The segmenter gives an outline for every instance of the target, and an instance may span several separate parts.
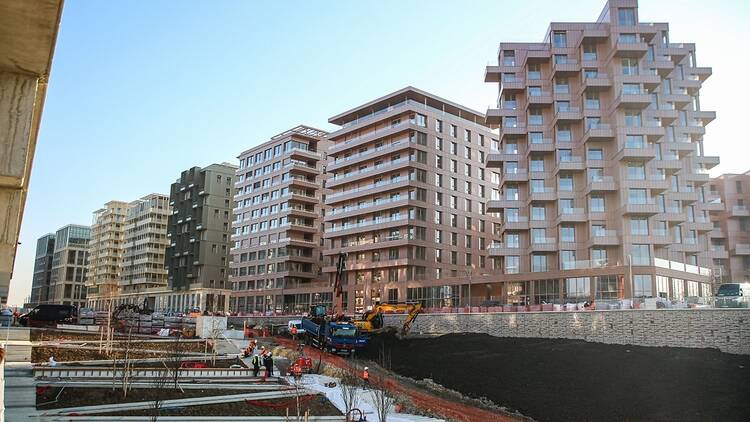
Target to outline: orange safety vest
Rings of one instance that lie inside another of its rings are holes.
[[[298,331],[296,326],[292,326],[290,331],[292,335],[296,335]]]
[[[362,378],[363,376],[363,380],[368,381],[369,381],[369,372],[366,370],[364,370],[363,373]]]

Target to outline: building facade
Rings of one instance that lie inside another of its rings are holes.
[[[125,222],[130,206],[127,202],[113,200],[106,203],[104,207],[94,212],[91,230],[91,237],[89,245],[88,270],[86,280],[87,296],[89,303],[115,298],[119,293],[120,279],[122,268],[125,240]]]
[[[719,282],[742,281],[750,281],[750,171],[742,174],[725,174],[711,180],[709,186],[710,203],[715,206],[717,211],[711,213],[714,228],[709,234],[711,242],[711,251],[713,255],[714,275]]]
[[[168,283],[171,295],[158,299],[165,302],[156,305],[161,309],[183,312],[192,309],[198,309],[202,311],[228,311],[230,286],[228,282],[232,203],[236,166],[227,163],[210,165],[204,168],[196,167],[183,171],[179,179],[171,185],[170,196],[170,205],[174,209],[168,219],[167,235],[170,242],[165,255],[165,266],[168,271]]]
[[[50,287],[55,241],[55,233],[50,233],[40,237],[37,241],[37,245],[33,273],[31,294],[29,303],[30,307],[49,302],[50,292]]]
[[[332,302],[329,280],[321,276],[322,261],[320,244],[323,209],[322,202],[325,179],[324,167],[328,142],[325,138],[326,132],[306,126],[298,126],[273,137],[268,141],[240,154],[235,186],[230,282],[233,291],[230,308],[237,312],[306,312],[311,304]]]
[[[86,300],[86,289],[85,282],[87,273],[89,244],[91,237],[91,230],[90,226],[74,225],[67,225],[56,231],[48,303],[65,304],[80,306],[85,306]]]
[[[498,259],[507,283],[501,297],[509,303],[658,296],[672,298],[711,295],[711,257],[708,234],[712,229],[705,189],[710,168],[718,164],[718,158],[703,155],[704,127],[716,117],[714,112],[701,110],[699,93],[702,84],[711,74],[711,68],[698,66],[695,44],[670,42],[668,23],[641,23],[636,0],[610,0],[595,23],[552,23],[542,43],[500,43],[497,66],[487,66],[484,81],[499,83],[498,107],[487,110],[487,123],[500,128],[500,137],[487,163],[501,183],[494,187],[487,211],[503,216],[502,241],[491,246],[491,254]]]
[[[340,254],[347,256],[343,275],[344,307],[348,312],[360,312],[376,302],[398,302],[419,300],[429,306],[458,306],[460,301],[469,296],[471,279],[489,273],[493,270],[487,251],[498,221],[486,213],[491,181],[485,167],[494,135],[484,124],[484,115],[465,107],[412,87],[408,87],[332,117],[329,122],[342,127],[327,136],[331,143],[328,151],[325,205],[331,209],[324,216],[324,272],[332,284],[335,277]],[[473,295],[479,295],[480,286],[476,286]]]
[[[95,232],[99,233],[92,238],[92,245],[101,244],[91,249],[97,249],[102,257],[116,257],[119,269],[117,273],[106,273],[110,277],[97,279],[102,284],[98,285],[92,280],[93,285],[89,287],[88,306],[98,310],[107,310],[111,299],[113,307],[124,303],[143,304],[145,299],[150,309],[166,310],[156,305],[165,303],[169,293],[167,286],[167,271],[165,267],[165,252],[168,245],[167,224],[171,211],[168,195],[153,193],[129,203],[111,201],[106,208],[96,212]],[[106,286],[108,290],[99,290],[100,286]],[[105,232],[109,243],[103,241]]]

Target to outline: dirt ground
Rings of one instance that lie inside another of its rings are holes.
[[[31,363],[43,363],[48,362],[49,357],[53,355],[57,362],[75,361],[82,360],[103,360],[112,359],[112,356],[108,357],[102,353],[95,350],[68,348],[44,347],[32,347]],[[130,351],[129,356],[134,359],[144,358],[165,357],[164,353],[155,353],[135,351]],[[124,351],[116,351],[112,354],[120,360],[124,357]]]
[[[418,380],[428,378],[441,385],[474,398],[485,397],[498,405],[515,410],[538,421],[703,421],[708,420],[747,421],[750,410],[750,356],[731,355],[710,349],[661,348],[600,344],[574,340],[500,338],[478,334],[454,334],[433,338],[399,340],[394,337],[383,337],[379,340],[390,354],[392,368],[396,373]],[[380,348],[377,341],[367,349],[375,360]]]
[[[205,341],[176,341],[174,338],[167,342],[163,341],[148,341],[151,339],[139,337],[131,337],[131,347],[142,349],[157,350],[179,350],[185,352],[204,352],[205,348]],[[99,333],[75,333],[52,330],[44,330],[38,329],[31,331],[31,341],[33,342],[62,340],[67,341],[99,341],[101,337]],[[127,336],[116,335],[113,341],[113,348],[126,348]],[[90,346],[97,344],[88,344]]]

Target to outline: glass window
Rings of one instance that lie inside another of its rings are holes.
[[[603,194],[592,194],[590,201],[590,212],[605,212],[605,200]]]
[[[533,254],[532,257],[532,272],[543,272],[547,271],[547,256],[542,254]]]
[[[630,222],[631,230],[631,235],[648,235],[648,220],[645,218],[631,218]]]
[[[554,47],[559,48],[563,48],[567,47],[567,41],[566,32],[564,31],[554,31],[553,36],[553,43]]]
[[[634,297],[642,298],[647,297],[653,297],[652,282],[651,275],[635,274],[633,278]]]
[[[573,177],[569,175],[561,175],[559,179],[559,190],[562,191],[573,191],[574,188],[573,183]]]
[[[651,265],[650,249],[648,244],[633,244],[631,247],[631,253],[632,265]]]
[[[621,26],[632,26],[636,24],[635,13],[635,8],[618,8],[618,24]]]
[[[587,300],[590,296],[590,277],[578,277],[574,278],[565,278],[565,288],[566,286],[565,294],[566,298],[577,300]]]

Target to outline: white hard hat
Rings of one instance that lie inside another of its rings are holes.
[[[364,370],[368,370],[368,367],[364,367]]]

